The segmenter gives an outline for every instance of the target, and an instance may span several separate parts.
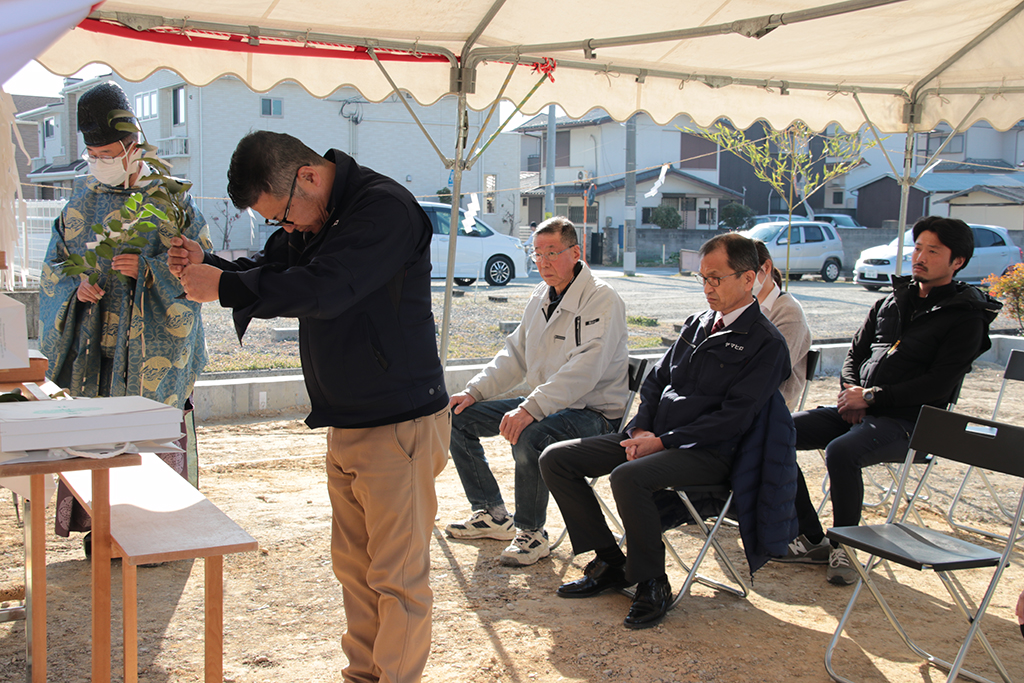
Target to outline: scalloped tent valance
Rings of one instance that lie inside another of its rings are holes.
[[[294,80],[318,97],[350,84],[374,102],[390,95],[393,85],[372,58],[377,56],[395,84],[425,105],[462,88],[472,109],[487,108],[512,73],[503,96],[517,103],[536,86],[544,63],[555,68],[523,108],[532,114],[555,102],[574,118],[598,106],[620,121],[641,110],[661,124],[684,112],[701,125],[725,116],[741,127],[762,118],[778,129],[799,118],[818,130],[835,121],[850,131],[870,118],[883,132],[928,129],[945,120],[955,125],[984,119],[1002,131],[1024,118],[1024,4],[1017,0],[853,0],[824,6],[813,0],[746,0],[627,3],[598,0],[457,0],[440,4],[432,0],[377,0],[368,3],[333,0],[107,0],[38,58],[50,70],[66,76],[92,61],[105,62],[129,80],[141,80],[159,68],[171,68],[198,86],[230,73],[261,92],[284,80]]]

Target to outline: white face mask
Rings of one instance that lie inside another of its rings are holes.
[[[96,178],[101,183],[113,186],[123,185],[127,188],[127,181],[140,167],[140,160],[143,154],[143,150],[136,146],[130,153],[114,158],[99,158],[87,157],[89,170],[89,174]],[[127,165],[124,161],[127,156]]]
[[[762,271],[758,271],[752,291],[753,297],[758,297],[767,284],[770,277],[770,275],[765,275]]]

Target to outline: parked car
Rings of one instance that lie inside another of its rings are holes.
[[[504,286],[516,277],[523,278],[528,276],[527,251],[519,239],[497,232],[475,217],[471,228],[464,224],[465,212],[460,209],[459,231],[456,246],[456,262],[454,272],[454,283],[465,286],[472,285],[478,278],[484,278],[490,286]],[[433,228],[433,235],[431,243],[431,277],[437,279],[446,278],[449,246],[451,207],[443,203],[419,202],[430,218]]]
[[[789,218],[787,214],[766,214],[762,215],[757,215],[747,218],[742,228],[743,231],[749,230],[759,225],[770,222],[784,221],[788,222]],[[806,217],[800,216],[801,220]]]
[[[851,216],[841,213],[816,213],[814,219],[816,221],[831,223],[833,226],[843,228],[866,228]]]
[[[972,224],[975,246],[973,255],[968,265],[955,276],[958,280],[978,284],[985,278],[993,274],[1003,275],[1015,264],[1024,261],[1024,251],[1015,245],[1006,229],[998,226]],[[854,269],[854,281],[873,291],[892,284],[890,278],[895,272],[897,248],[897,238],[887,244],[879,245],[862,251]],[[904,235],[903,264],[901,270],[901,275],[909,275],[911,270],[911,257],[914,246],[913,234],[909,227]]]
[[[789,252],[789,271],[791,279],[798,279],[805,274],[819,273],[825,282],[832,282],[839,278],[842,268],[843,248],[841,239],[832,225],[826,223],[802,220],[794,220],[792,225],[791,242],[787,245],[788,227],[788,222],[772,222],[764,223],[741,233],[753,239],[759,239],[765,242],[773,261],[780,271],[786,273],[787,246]]]

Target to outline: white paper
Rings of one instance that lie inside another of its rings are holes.
[[[0,369],[25,368],[30,366],[28,352],[26,314],[24,304],[6,295],[0,294]]]

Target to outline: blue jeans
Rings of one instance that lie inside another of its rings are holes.
[[[521,529],[539,529],[545,525],[549,493],[542,479],[538,464],[540,454],[547,446],[561,441],[599,435],[611,432],[614,426],[600,413],[586,409],[564,409],[527,426],[511,449],[515,465],[515,500],[514,525]],[[457,415],[453,413],[450,452],[470,504],[473,510],[486,509],[500,505],[504,502],[497,482],[489,466],[479,437],[498,436],[500,421],[506,413],[518,407],[526,399],[518,398],[477,402]]]

